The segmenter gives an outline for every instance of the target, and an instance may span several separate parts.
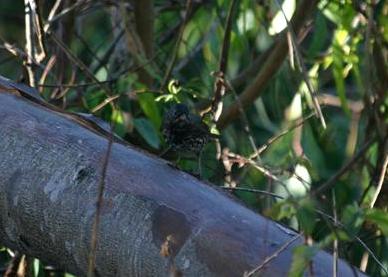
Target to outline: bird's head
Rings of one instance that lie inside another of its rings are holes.
[[[176,123],[189,121],[190,114],[189,110],[187,106],[183,104],[174,104],[167,112],[165,118],[165,120],[173,124],[177,124]]]

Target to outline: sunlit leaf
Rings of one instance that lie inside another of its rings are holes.
[[[116,110],[113,111],[112,116],[112,122],[114,122],[114,132],[121,137],[122,137],[128,132],[127,128],[125,124],[125,119],[122,111],[116,109]]]
[[[333,47],[333,74],[336,85],[337,94],[338,94],[342,107],[347,114],[351,114],[347,103],[346,91],[345,86],[345,66],[343,60],[344,55],[343,48],[347,36],[347,32],[343,31],[344,30],[340,30],[336,32],[336,38]]]
[[[269,34],[273,35],[279,33],[287,27],[287,22],[284,16],[284,14],[289,22],[295,10],[295,6],[296,6],[295,0],[287,0],[282,2],[282,10],[279,9],[272,21],[269,30]]]

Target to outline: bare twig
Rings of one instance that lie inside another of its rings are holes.
[[[231,81],[232,86],[236,88],[239,87],[252,77],[258,72],[265,63],[266,59],[270,56],[270,54],[273,49],[273,47],[268,47],[266,50],[253,60],[251,64],[240,73],[233,79]]]
[[[7,267],[3,277],[12,277],[19,276],[18,274],[19,268],[24,266],[24,258],[22,257],[26,257],[21,253],[16,251],[13,256]]]
[[[388,276],[388,271],[383,264],[361,238],[355,235],[353,231],[349,231],[347,227],[339,221],[334,218],[323,211],[315,208],[314,210],[325,219],[329,219],[331,223],[332,222],[335,227],[340,228],[346,232],[352,239],[353,240],[355,240],[370,254],[373,259]],[[240,189],[249,192],[262,194],[267,195],[281,199],[283,198],[283,197],[270,193],[267,192],[263,193],[263,191],[251,189],[242,188]],[[235,188],[223,187],[221,188],[230,189],[238,189],[240,188]],[[295,204],[298,205],[298,203]],[[300,236],[302,235],[301,233]]]
[[[341,107],[341,103],[339,97],[328,93],[322,93],[317,96],[317,98],[321,105],[324,105],[336,107]],[[347,100],[348,106],[350,110],[354,113],[359,114],[363,111],[364,107],[364,103],[361,101]]]
[[[255,99],[259,97],[264,88],[283,62],[287,55],[288,47],[286,33],[283,33],[273,48],[269,56],[266,60],[263,66],[251,84],[240,94],[239,99],[243,108],[247,107],[253,103]],[[299,31],[307,17],[309,17],[316,7],[318,0],[302,0],[300,3],[291,21],[295,31]],[[229,123],[239,115],[240,109],[240,103],[234,103],[223,112],[217,124],[217,126],[221,129],[225,128]]]
[[[62,0],[56,0],[52,7],[50,11],[47,19],[48,23],[46,23],[43,27],[43,31],[46,33],[48,30],[50,26],[50,23],[53,19],[56,13],[62,2]]]
[[[218,72],[215,74],[214,95],[211,107],[211,111],[216,123],[222,112],[223,103],[222,102],[222,98],[226,91],[225,76],[227,72],[228,55],[230,46],[230,39],[232,27],[232,23],[236,13],[237,3],[238,5],[238,0],[233,0],[230,5],[226,21],[226,25],[224,35],[221,52],[220,51],[220,56]]]
[[[266,63],[268,57],[270,57],[272,52],[275,48],[273,46],[269,46],[259,55],[255,57],[254,55],[253,60],[250,65],[241,72],[235,77],[231,81],[232,85],[236,88],[241,86],[244,84],[257,74],[257,72],[261,71],[262,66]],[[307,27],[302,30],[301,29],[298,35],[298,42],[301,43],[310,31],[310,28]],[[280,39],[283,34],[279,33],[275,39],[275,41],[279,41]]]
[[[51,98],[60,99],[65,97],[70,88],[66,88],[62,89],[56,90],[51,94]],[[74,69],[71,73],[70,79],[69,79],[68,83],[70,84],[74,83],[74,81],[76,77],[76,72]],[[63,106],[63,109],[65,109],[65,106]],[[65,99],[62,100],[65,101]],[[66,104],[64,103],[63,103],[64,105]]]
[[[364,154],[374,142],[376,140],[373,138],[371,138],[363,145],[357,154],[353,156],[351,160],[350,160],[334,175],[326,182],[316,189],[312,191],[311,190],[311,195],[316,196],[320,194],[334,186],[336,183],[336,181],[348,171],[349,171],[354,164],[361,158],[362,158]]]
[[[42,18],[39,9],[39,0],[29,0],[30,5],[33,17],[34,28],[37,36],[37,40],[39,48],[40,48],[40,52],[38,54],[38,50],[35,54],[35,58],[39,63],[43,61],[46,56],[46,50],[44,37],[44,33],[42,25]]]
[[[92,72],[96,73],[102,67],[106,64],[107,64],[117,45],[119,41],[120,41],[124,34],[124,30],[122,30],[114,39],[110,46],[109,46],[107,50],[98,63],[92,70]]]
[[[33,66],[34,62],[33,58],[35,53],[35,48],[33,42],[33,29],[32,8],[29,0],[24,0],[25,8],[25,35],[26,43],[25,47],[27,55],[26,58],[25,65],[27,72],[29,81],[29,85],[32,87],[36,87],[36,83],[35,76]]]
[[[33,64],[35,66],[43,70],[44,71],[45,70],[45,66],[34,59],[34,57],[29,56],[26,52],[14,45],[6,41],[0,36],[0,41],[2,41],[3,45],[0,45],[0,49],[4,49],[14,56],[24,61],[24,62],[29,59]],[[51,72],[47,72],[51,77],[56,78],[56,76]],[[36,86],[38,87],[41,86],[37,84]]]
[[[99,86],[102,84],[108,84],[116,82],[117,80],[115,77],[114,79],[102,81],[94,82],[90,82],[78,84],[79,83],[73,84],[45,84],[41,83],[36,86],[38,87],[57,88],[79,88],[93,86]]]
[[[242,165],[249,165],[253,167],[262,173],[267,177],[277,182],[281,185],[282,185],[288,195],[292,196],[291,192],[289,191],[287,186],[279,177],[272,173],[269,169],[264,166],[260,165],[255,161],[237,154],[231,152],[227,155],[231,158],[235,160],[233,161]]]
[[[110,84],[116,82],[121,78],[126,77],[127,72],[136,72],[150,63],[155,59],[157,55],[155,55],[155,56],[149,59],[143,64],[137,66],[133,66],[129,67],[124,70],[123,70],[117,75],[119,76],[108,80],[102,81],[89,82],[78,84],[39,84],[36,86],[41,87],[62,88],[76,88],[92,86],[100,86],[106,84]]]
[[[52,24],[64,16],[71,12],[75,9],[83,5],[83,4],[87,4],[88,1],[91,2],[90,0],[79,0],[71,6],[62,10],[59,14],[55,15],[55,14],[61,3],[61,0],[57,0],[49,14],[48,21],[44,26],[43,29],[45,33],[48,33]]]
[[[354,232],[348,230],[346,226],[339,221],[334,218],[323,211],[319,210],[321,209],[313,209],[324,218],[329,219],[331,223],[332,222],[334,226],[340,228],[346,232],[352,239],[352,240],[356,240],[366,251],[387,275],[388,275],[388,271],[382,263],[373,252],[366,244],[361,238],[356,235],[354,235]],[[247,188],[243,188],[235,187],[237,188],[224,187],[220,187],[222,188],[230,190],[240,190],[249,192],[253,193],[257,193],[281,199],[284,199],[284,197],[265,191]],[[298,205],[298,203],[295,204]],[[302,235],[301,233],[300,236]]]
[[[351,238],[352,240],[356,240],[370,255],[373,259],[380,267],[384,272],[387,276],[388,274],[388,270],[373,252],[360,237],[356,236],[353,231],[348,230],[348,228],[343,224],[339,221],[335,221],[333,217],[318,209],[315,209],[316,212],[322,216],[322,217],[327,218],[332,222],[334,223],[334,226],[338,227],[345,231]]]
[[[224,80],[226,84],[231,90],[234,97],[236,101],[236,103],[244,125],[244,130],[247,134],[252,148],[254,152],[254,153],[258,153],[258,150],[255,143],[252,133],[250,128],[248,119],[243,108],[243,104],[241,103],[240,99],[237,94],[233,87],[231,85],[229,81],[225,78]],[[257,158],[259,158],[258,155]]]
[[[183,33],[187,24],[189,17],[191,13],[192,4],[192,0],[188,0],[186,4],[186,9],[184,19],[179,32],[174,48],[172,52],[170,61],[169,62],[163,79],[161,85],[161,89],[165,88],[170,77],[175,63],[177,58],[179,48],[183,35]]]
[[[102,62],[95,50],[92,49],[89,45],[87,41],[83,38],[82,34],[81,34],[76,31],[74,33],[75,36],[80,42],[84,47],[86,52],[88,52],[91,57],[91,60],[94,61],[101,63],[103,63]],[[108,71],[107,67],[106,70]],[[93,71],[91,70],[90,70],[91,72]]]
[[[239,191],[251,192],[252,193],[262,194],[264,195],[274,197],[272,198],[284,199],[284,197],[279,195],[278,194],[263,190],[256,189],[243,187],[236,187],[223,186],[219,187],[222,188],[226,190]]]
[[[370,204],[370,208],[373,208],[377,200],[383,185],[385,179],[388,163],[388,154],[386,154],[385,157],[382,169],[380,175],[380,176],[376,189],[375,193]]]
[[[244,273],[244,277],[248,277],[251,276],[257,272],[264,268],[265,264],[266,265],[274,259],[286,249],[294,242],[298,239],[303,235],[303,233],[295,235],[292,239],[291,239],[285,243],[276,251],[271,255],[266,258],[259,266],[248,272]]]
[[[10,43],[5,41],[0,37],[0,39],[3,43],[4,44],[0,46],[0,49],[4,49],[14,56],[20,58],[24,60],[30,59],[35,65],[38,65],[38,62],[32,57],[27,55],[29,54],[25,52],[21,49]]]
[[[101,210],[103,202],[103,195],[105,187],[105,179],[109,161],[112,146],[113,142],[113,135],[114,125],[115,124],[111,123],[111,127],[106,153],[102,165],[101,179],[99,180],[98,191],[96,206],[96,211],[92,228],[91,241],[89,257],[88,269],[87,276],[89,277],[93,277],[94,275],[95,263],[97,246],[98,238],[98,230],[100,222],[100,218]]]
[[[38,87],[40,92],[44,91],[43,90],[43,88],[40,84],[44,84],[46,78],[51,71],[51,70],[54,66],[56,62],[56,56],[55,55],[51,56],[47,63],[47,64],[44,69],[42,73],[40,78],[39,83],[37,86]]]
[[[127,96],[132,97],[136,96],[137,94],[144,93],[154,93],[161,94],[162,92],[163,91],[153,90],[142,89],[140,90],[136,90],[126,93],[115,95],[111,96],[107,98],[102,102],[94,108],[92,109],[92,113],[94,113],[100,110],[107,105],[112,102],[123,96]]]
[[[317,98],[316,95],[317,94],[312,85],[309,78],[306,67],[303,61],[300,53],[299,46],[297,43],[296,35],[286,15],[283,10],[282,6],[279,4],[278,0],[274,1],[276,2],[283,15],[286,22],[289,35],[290,36],[286,36],[289,37],[295,52],[295,57],[301,69],[304,80],[307,86],[309,92],[312,99],[313,105],[316,113],[321,122],[323,128],[326,129],[326,123],[324,118]]]
[[[104,85],[105,83],[98,80],[84,63],[74,55],[71,51],[54,33],[50,32],[49,34],[53,41],[57,43],[57,44],[67,56],[70,60],[76,64],[86,76],[92,80],[103,90],[109,95],[113,94],[110,89],[106,86]]]
[[[257,150],[258,151],[254,153],[248,158],[252,159],[255,159],[258,155],[262,154],[266,149],[276,141],[296,128],[302,125],[314,115],[315,114],[311,114],[301,120],[296,124],[288,128],[277,135],[271,138]]]
[[[333,242],[333,268],[332,275],[333,277],[337,277],[338,265],[338,238],[335,238]],[[332,210],[333,208],[333,215],[334,223],[336,226],[338,222],[337,213],[336,196],[334,191],[332,191],[332,197],[333,205]]]

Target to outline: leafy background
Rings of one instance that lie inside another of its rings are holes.
[[[230,191],[255,210],[302,232],[307,243],[295,250],[290,276],[301,276],[317,249],[325,249],[374,276],[387,276],[388,260],[388,220],[387,205],[388,193],[384,170],[387,166],[387,80],[388,4],[384,1],[372,0],[368,1],[330,0],[313,1],[315,7],[311,15],[307,12],[299,19],[303,24],[298,30],[288,29],[280,5],[289,19],[303,1],[290,0],[280,1],[223,0],[211,1],[141,1],[144,5],[123,1],[59,1],[56,20],[48,21],[55,1],[36,1],[42,25],[49,23],[49,29],[43,34],[46,56],[40,60],[36,24],[32,37],[34,54],[26,45],[26,27],[23,1],[2,0],[0,4],[0,75],[35,86],[47,101],[69,111],[91,113],[113,124],[117,134],[134,145],[156,154],[162,153],[166,146],[160,131],[164,111],[174,102],[186,103],[194,113],[204,114],[211,105],[220,68],[221,52],[226,34],[230,34],[224,83],[226,91],[223,101],[222,124],[207,116],[203,117],[211,128],[220,134],[220,141],[208,144],[202,154],[201,176]],[[5,273],[11,261],[20,265],[26,276],[71,276],[11,249],[0,248],[0,270]],[[279,67],[267,62],[289,30],[288,45],[297,42],[285,58],[280,57]],[[243,112],[225,119],[233,105],[251,86],[257,93],[253,100],[240,104]],[[308,84],[315,90],[327,127],[314,115],[313,99]],[[197,161],[183,157],[177,164],[185,171],[198,171]],[[264,76],[263,86],[255,88],[257,76]],[[232,24],[229,32],[227,26],[228,18]]]

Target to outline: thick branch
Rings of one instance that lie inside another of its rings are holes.
[[[239,276],[256,268],[297,234],[251,211],[227,195],[191,176],[172,167],[165,161],[115,140],[112,147],[106,174],[104,195],[101,211],[96,258],[96,276],[168,276],[171,270],[183,272],[183,276]],[[46,262],[80,276],[86,275],[92,225],[96,207],[95,202],[108,142],[107,137],[82,126],[68,114],[63,114],[40,104],[37,98],[11,94],[23,87],[10,88],[0,88],[0,244],[41,259]],[[259,271],[264,276],[286,276],[292,260],[292,248],[302,243],[299,239]],[[314,258],[314,276],[326,276],[331,269],[331,256],[321,250]],[[340,261],[338,276],[352,276],[351,267]]]
[[[233,119],[237,118],[239,111],[239,104],[244,108],[250,105],[258,98],[269,81],[281,65],[287,56],[288,50],[287,34],[285,32],[279,39],[268,57],[255,78],[252,82],[241,94],[238,101],[236,101],[229,107],[225,111],[221,116],[218,122],[218,127],[222,129],[226,127]],[[298,7],[290,23],[297,34],[298,32],[307,18],[310,16],[315,9],[317,4],[317,0],[303,0]]]

